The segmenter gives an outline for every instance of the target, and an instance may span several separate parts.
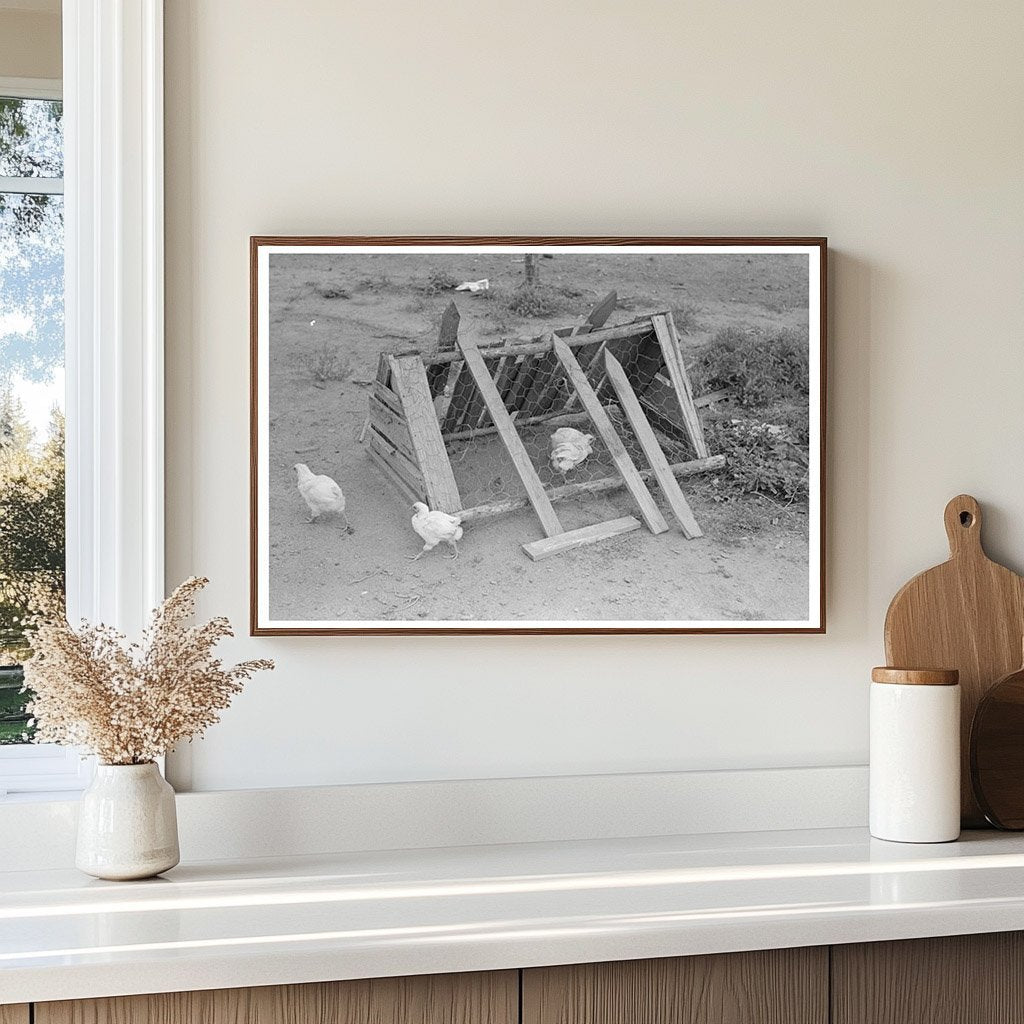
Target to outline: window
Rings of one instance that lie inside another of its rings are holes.
[[[30,747],[33,726],[24,706],[30,695],[23,693],[20,661],[30,652],[31,638],[25,627],[26,616],[44,602],[63,604],[65,583],[64,430],[64,276],[63,111],[58,87],[51,83],[0,83],[0,770],[2,786],[26,788],[24,775],[40,778],[40,769],[57,770],[66,785],[75,785],[80,774],[70,755],[50,746]]]
[[[65,561],[63,576],[68,616],[116,625],[130,635],[139,634],[148,611],[163,597],[163,125],[162,0],[63,0],[63,107],[58,119],[64,136],[58,148],[19,128],[5,145],[18,154],[32,142],[35,163],[10,158],[0,171],[0,188],[6,207],[27,205],[62,214],[64,241],[63,359],[66,368]],[[0,800],[36,799],[23,793],[57,794],[83,787],[92,768],[73,751],[31,743],[0,743]],[[59,360],[46,367],[45,314],[61,312],[60,299],[49,305],[43,299],[58,293],[41,286],[32,360],[19,374],[22,402],[34,386],[45,392],[33,403],[37,423],[47,424],[51,395],[61,393]],[[62,99],[62,84],[0,79],[0,98],[58,102]],[[15,380],[11,340],[0,331],[0,368]],[[27,724],[17,706],[0,712],[19,741]],[[13,228],[0,228],[0,249],[15,254]],[[51,544],[49,566],[60,568],[56,546]],[[58,522],[56,494],[51,492],[50,517]],[[0,302],[11,291],[0,278]],[[18,323],[27,330],[27,312]]]

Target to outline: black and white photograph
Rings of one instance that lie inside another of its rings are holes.
[[[825,244],[823,239],[410,239],[252,238],[252,630],[254,634],[377,632],[823,632],[822,486]]]

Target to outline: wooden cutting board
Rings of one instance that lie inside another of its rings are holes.
[[[969,495],[957,495],[945,507],[944,519],[951,559],[914,577],[900,589],[891,602],[885,619],[885,645],[887,665],[900,668],[958,668],[962,693],[961,728],[961,813],[964,827],[985,827],[986,821],[973,795],[970,773],[970,732],[975,710],[989,686],[1020,666],[1021,641],[1024,634],[1024,578],[986,557],[981,541],[982,513],[978,502]]]

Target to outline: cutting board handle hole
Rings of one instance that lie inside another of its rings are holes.
[[[959,519],[960,523],[963,527],[968,528],[972,525],[974,518],[971,512],[965,510],[959,513]]]

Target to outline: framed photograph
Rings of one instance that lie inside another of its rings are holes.
[[[251,629],[253,634],[576,633],[820,633],[825,631],[824,507],[826,244],[825,238],[255,237],[251,239]]]

